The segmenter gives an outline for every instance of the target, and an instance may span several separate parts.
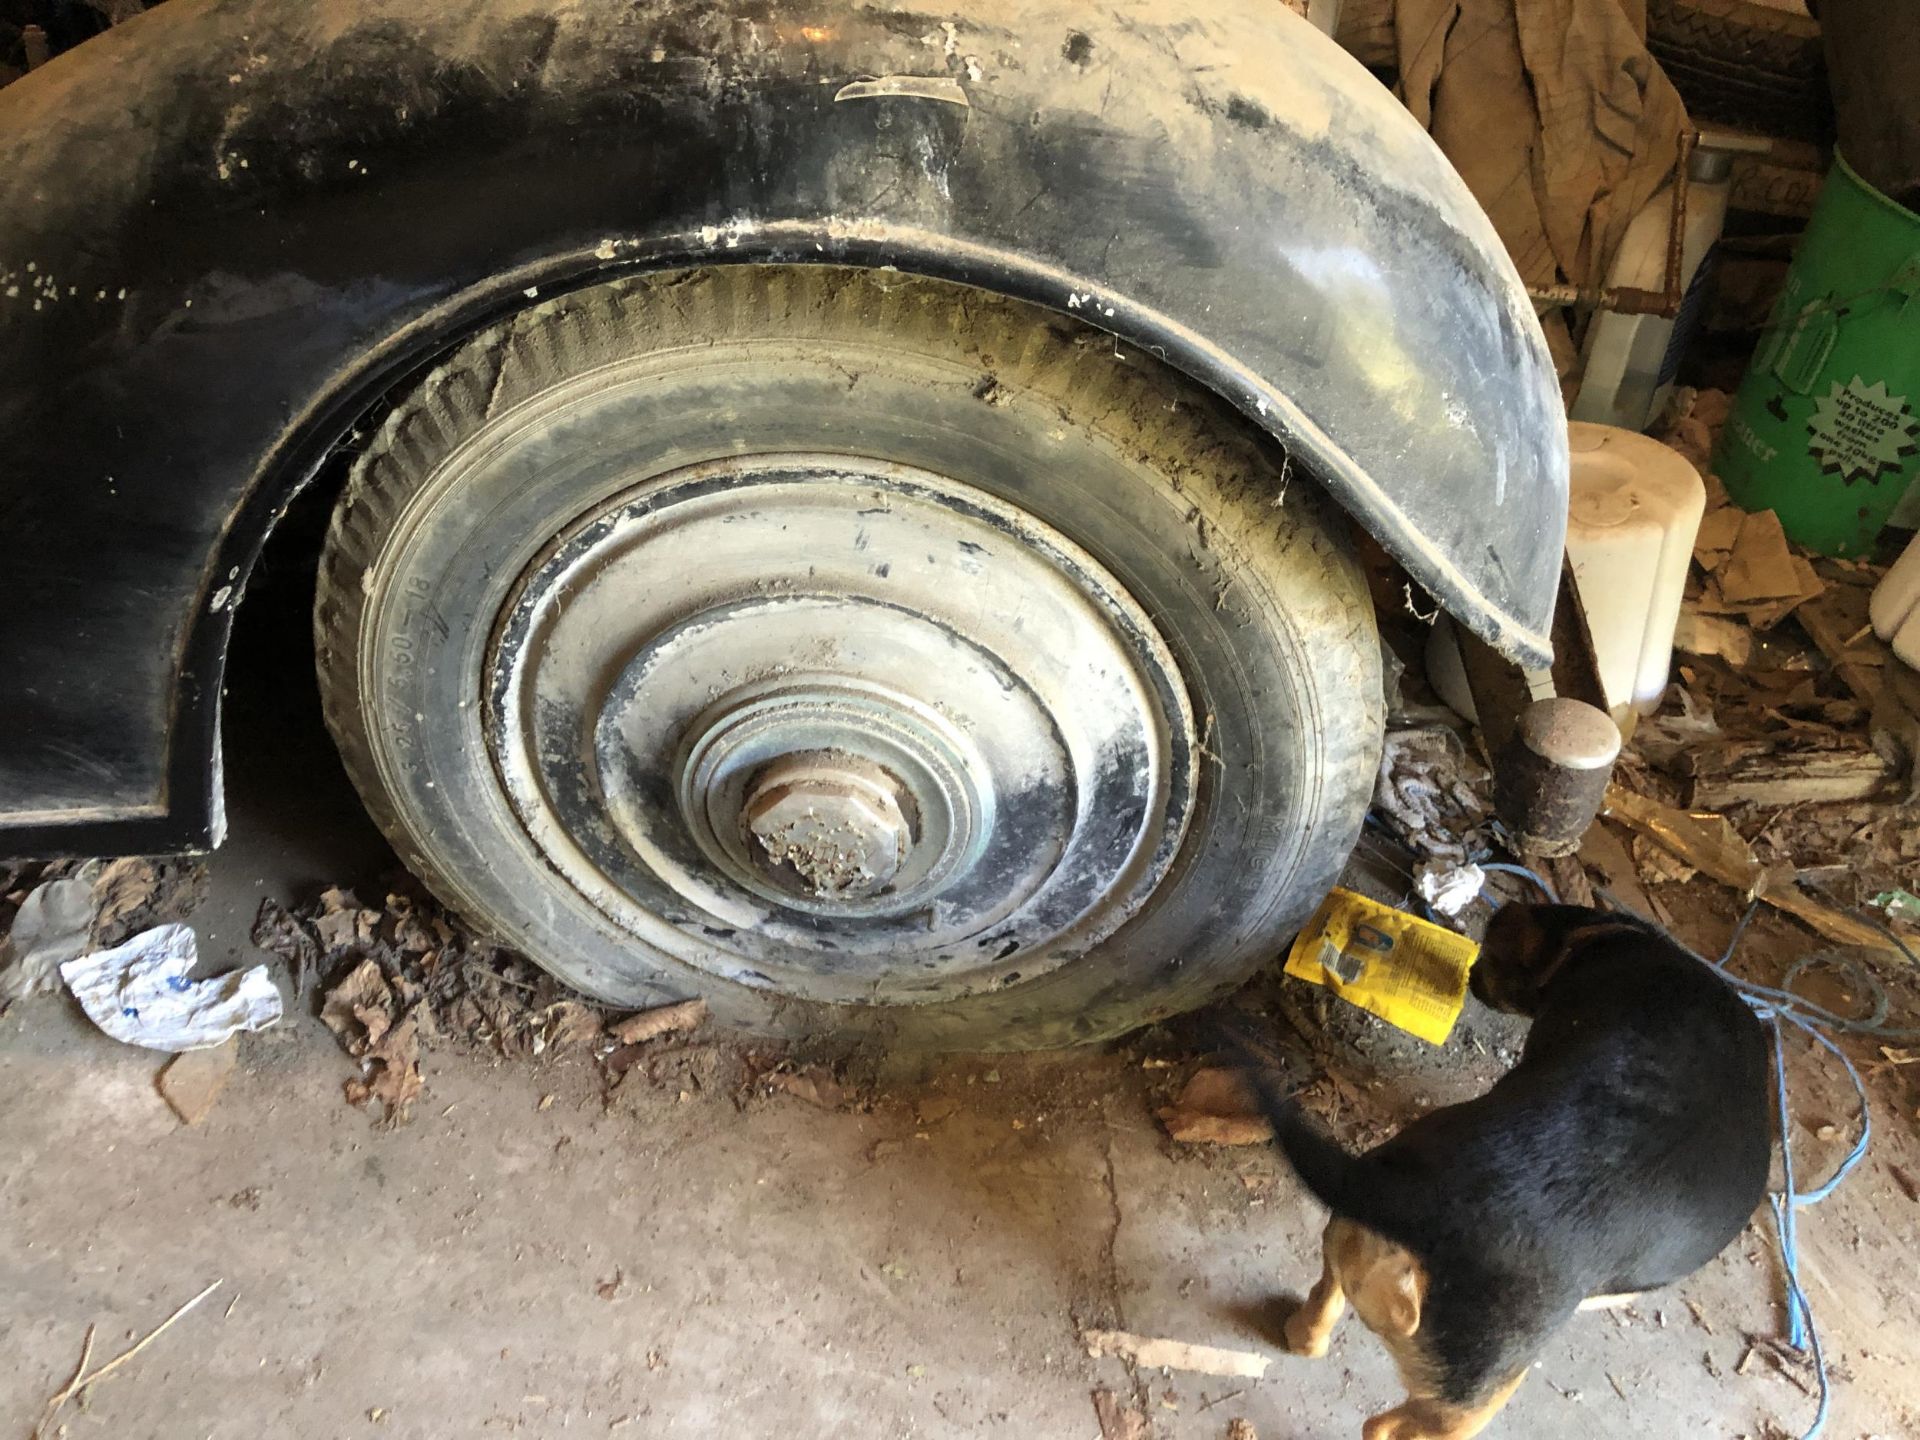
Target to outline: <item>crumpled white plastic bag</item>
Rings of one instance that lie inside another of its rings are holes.
[[[218,1046],[240,1030],[257,1031],[276,1023],[282,1016],[281,998],[264,965],[203,980],[188,978],[198,958],[196,937],[190,926],[175,923],[148,929],[118,946],[79,957],[60,965],[61,975],[92,1021],[111,1037],[128,1044],[172,1053]]]
[[[0,939],[0,1006],[24,997],[58,988],[57,967],[85,952],[95,917],[94,880],[102,866],[94,860],[75,874],[43,883],[29,894],[15,916],[10,935]]]
[[[1486,878],[1484,871],[1476,864],[1450,866],[1435,862],[1426,862],[1420,866],[1417,878],[1417,887],[1420,894],[1439,914],[1456,919],[1482,893]]]

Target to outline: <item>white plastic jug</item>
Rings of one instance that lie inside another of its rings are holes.
[[[1625,733],[1639,714],[1657,711],[1668,683],[1674,638],[1689,564],[1705,506],[1705,487],[1692,464],[1665,445],[1630,430],[1573,421],[1569,426],[1571,477],[1567,548],[1592,637],[1610,712]],[[1427,648],[1428,677],[1443,700],[1468,718],[1476,718],[1452,627],[1437,624]]]
[[[1704,483],[1691,463],[1667,446],[1635,432],[1607,425],[1572,422],[1569,427],[1572,473],[1567,545],[1612,714],[1624,727],[1631,712],[1652,713],[1658,709],[1669,681],[1674,636],[1684,596],[1685,580],[1706,501]]]
[[[1920,669],[1920,538],[1915,538],[1907,547],[1875,588],[1869,604],[1869,618],[1875,633],[1892,648],[1897,658],[1909,666]]]

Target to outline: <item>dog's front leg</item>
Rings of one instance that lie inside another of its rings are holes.
[[[1323,1236],[1323,1272],[1309,1295],[1285,1321],[1284,1332],[1287,1348],[1291,1353],[1309,1358],[1321,1358],[1327,1354],[1332,1332],[1345,1312],[1347,1301],[1336,1256],[1343,1222],[1336,1218],[1330,1222]]]

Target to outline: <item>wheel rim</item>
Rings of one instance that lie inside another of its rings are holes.
[[[634,938],[718,977],[823,1002],[893,1004],[941,1001],[1034,978],[1084,953],[1141,909],[1177,856],[1195,794],[1193,719],[1172,653],[1118,579],[1053,529],[978,489],[907,466],[851,457],[789,454],[744,457],[693,466],[647,482],[584,514],[522,574],[496,625],[485,662],[487,746],[516,823],[570,887]]]

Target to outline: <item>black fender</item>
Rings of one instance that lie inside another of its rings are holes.
[[[1194,376],[1273,433],[1456,619],[1513,659],[1544,661],[1566,516],[1566,432],[1552,365],[1523,288],[1488,221],[1428,137],[1356,62],[1274,0],[1203,0],[1191,11],[1156,0],[982,0],[960,7],[694,0],[173,0],[0,90],[0,816],[0,853],[188,848],[219,839],[219,688],[231,616],[268,530],[332,449],[396,381],[528,296],[634,269],[728,260],[891,265],[1008,292],[1073,313]]]

